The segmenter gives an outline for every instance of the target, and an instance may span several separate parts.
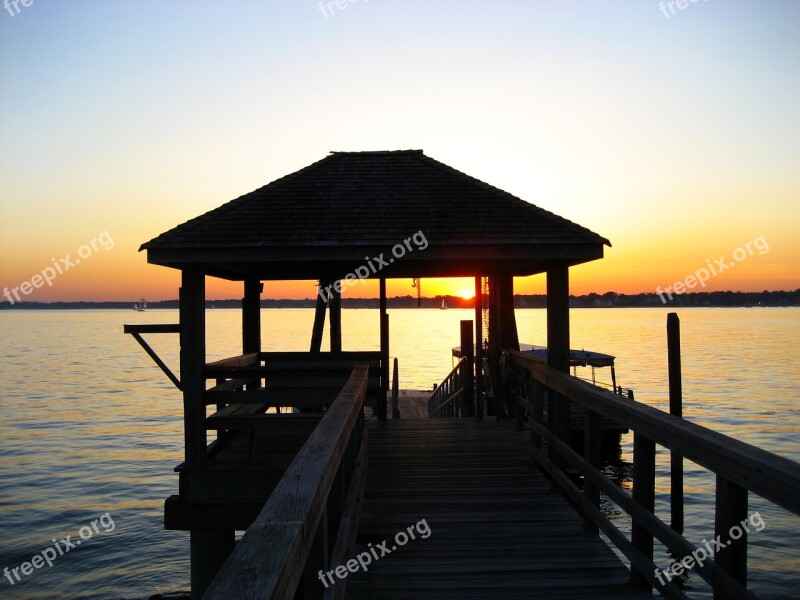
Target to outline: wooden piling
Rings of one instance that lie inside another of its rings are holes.
[[[180,373],[183,393],[185,435],[185,459],[187,464],[193,466],[206,466],[206,431],[205,427],[206,409],[203,399],[203,393],[205,389],[204,367],[205,361],[205,279],[202,270],[190,267],[182,270],[182,286],[179,292],[180,338]]]
[[[569,283],[568,268],[566,264],[556,263],[547,269],[547,328],[548,366],[568,374],[569,370],[569,352],[570,338],[569,315]],[[568,398],[557,393],[550,393],[548,401],[548,420],[552,430],[561,441],[569,445],[570,434],[569,430],[570,402]],[[552,453],[552,459],[558,461],[558,457]]]
[[[321,346],[324,328],[325,316],[328,298],[326,289],[330,282],[321,278],[318,285],[318,292],[316,300],[315,313],[314,321],[310,346],[310,352],[321,352]]]
[[[473,364],[469,365],[468,373],[474,373],[474,404],[475,408],[474,417],[483,418],[483,407],[482,392],[483,388],[481,375],[483,359],[483,317],[482,313],[483,303],[483,293],[480,276],[475,276],[475,291],[474,300],[475,324],[474,355],[473,352],[465,356],[474,357]],[[462,344],[462,356],[465,355],[463,352],[464,347]]]
[[[668,313],[667,320],[668,366],[669,398],[670,414],[682,418],[682,384],[680,338],[680,321],[677,313]],[[670,451],[670,462],[671,483],[670,492],[671,514],[671,526],[677,533],[683,533],[684,525],[683,457],[675,452]]]
[[[462,399],[462,414],[465,416],[480,416],[478,413],[476,398],[477,394],[474,388],[472,375],[473,371],[473,362],[475,354],[475,349],[473,343],[472,321],[468,320],[460,320],[460,334],[461,356],[466,358],[465,372],[464,391]]]

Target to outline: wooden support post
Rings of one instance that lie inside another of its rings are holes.
[[[680,338],[680,321],[677,313],[669,313],[667,317],[668,367],[670,414],[682,417],[682,384]],[[683,534],[684,524],[683,458],[683,457],[672,450],[670,454],[671,476],[670,498],[671,506],[671,528],[679,533]]]
[[[305,567],[303,569],[301,580],[295,598],[303,600],[319,600],[323,591],[323,586],[318,576],[319,570],[324,572],[328,570],[331,551],[331,545],[328,534],[329,527],[328,522],[329,515],[327,509],[323,513],[318,525]]]
[[[747,534],[745,529],[741,526],[741,522],[747,518],[748,504],[748,490],[717,474],[716,480],[715,535],[723,543],[728,545],[715,552],[714,559],[717,566],[731,575],[745,587],[747,580]],[[714,583],[714,600],[723,600],[729,596],[723,592]],[[741,536],[736,540],[734,533]]]
[[[502,378],[500,372],[499,363],[503,350],[519,350],[519,344],[514,305],[514,283],[513,276],[507,275],[496,276],[494,287],[497,294],[497,306],[498,343],[497,372],[492,380],[496,389],[494,391],[497,418],[500,419],[502,410],[502,401],[507,398],[507,392],[503,389],[501,384]]]
[[[399,382],[398,363],[398,359],[396,356],[393,361],[392,395],[391,397],[392,419],[399,419],[400,415],[398,401],[399,403]]]
[[[519,341],[515,315],[514,302],[514,285],[513,276],[507,275],[495,277],[495,286],[498,296],[498,312],[499,342],[502,350],[519,350]]]
[[[638,433],[634,433],[633,500],[641,506],[652,513],[654,509],[655,487],[655,443],[651,440]],[[640,524],[635,519],[632,524],[631,541],[634,547],[652,561],[653,555],[653,536]],[[634,567],[631,571],[631,581],[637,587],[648,590],[652,589],[650,581]]]
[[[342,352],[342,342],[341,313],[342,309],[340,280],[336,282],[339,291],[335,288],[332,289],[333,294],[328,303],[330,312],[330,352]]]
[[[590,465],[599,470],[601,469],[601,416],[592,410],[586,409],[584,419],[584,458]],[[599,508],[600,502],[600,488],[584,479],[584,489],[583,494],[585,498],[595,506]],[[590,519],[585,517],[583,523],[585,530],[590,532],[597,533],[598,529],[597,525]]]
[[[310,352],[321,352],[321,346],[324,328],[325,316],[327,307],[328,295],[326,291],[329,280],[320,279],[318,286],[318,292],[316,300],[314,324],[313,325],[311,342],[310,347]]]
[[[569,297],[569,289],[568,266],[564,264],[556,264],[550,266],[547,271],[547,332],[548,366],[568,374],[570,358]],[[564,443],[569,444],[570,440],[570,401],[565,397],[552,391],[548,394],[548,422],[554,434]]]
[[[569,374],[569,354],[570,338],[569,315],[569,290],[568,269],[566,265],[557,264],[547,269],[547,332],[548,366]]]
[[[258,279],[249,279],[244,281],[244,296],[242,300],[242,309],[243,353],[257,353],[261,351],[261,322],[260,297],[263,290],[263,285]]]
[[[180,369],[183,392],[185,439],[185,459],[188,466],[204,466],[206,462],[206,429],[205,425],[206,407],[203,398],[205,387],[204,371],[205,361],[205,287],[204,274],[196,268],[187,268],[182,271],[182,285],[179,294],[180,344]]]
[[[205,531],[191,530],[190,536],[191,592],[193,598],[202,598],[213,580],[234,548],[235,544],[235,531]]]
[[[463,416],[472,416],[477,414],[473,409],[475,402],[476,393],[474,388],[472,375],[473,371],[473,358],[475,350],[473,343],[472,321],[466,320],[460,320],[460,333],[461,355],[467,359],[464,370],[465,374],[464,391],[461,401],[461,412]]]
[[[377,401],[377,415],[379,420],[386,420],[387,414],[387,398],[389,387],[389,373],[390,340],[389,317],[387,310],[387,291],[385,278],[379,278],[379,307],[380,317],[379,321],[380,333],[381,371],[381,394]]]
[[[474,364],[469,372],[471,376],[474,372],[474,400],[475,410],[474,415],[478,418],[483,418],[483,399],[482,395],[483,389],[482,367],[483,359],[483,317],[482,313],[483,303],[483,292],[481,284],[481,276],[475,277],[475,294],[474,298],[475,306],[475,327],[474,354],[469,355]],[[464,354],[462,344],[462,356]]]

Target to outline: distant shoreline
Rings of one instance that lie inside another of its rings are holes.
[[[664,304],[658,294],[618,294],[610,292],[601,295],[595,293],[570,297],[570,307],[575,308],[620,308],[719,307],[800,307],[800,289],[793,291],[753,292],[707,292],[676,295]],[[134,302],[115,301],[111,302],[61,301],[57,302],[23,302],[12,304],[6,302],[0,303],[0,310],[108,309],[131,310]],[[473,299],[465,299],[458,296],[446,295],[420,299],[421,308],[440,309],[443,299],[449,308],[474,308]],[[261,299],[261,308],[315,308],[316,298],[304,299]],[[514,298],[514,308],[546,308],[546,296],[542,294],[526,295],[516,294]],[[343,308],[379,308],[379,299],[345,298],[341,301]],[[387,298],[388,308],[417,308],[417,299],[409,295]],[[206,308],[241,308],[241,300],[236,299],[206,300]],[[163,300],[148,303],[148,308],[155,309],[178,308],[178,300]]]

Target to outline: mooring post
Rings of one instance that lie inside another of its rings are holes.
[[[667,317],[668,369],[670,414],[682,418],[682,384],[680,338],[680,321],[677,313],[669,313]],[[671,500],[671,528],[682,535],[684,526],[683,460],[682,456],[673,450],[670,454],[671,476],[670,496]]]
[[[480,416],[477,412],[473,412],[473,402],[476,396],[473,384],[473,363],[474,351],[473,342],[472,321],[468,320],[460,320],[460,334],[461,356],[466,358],[466,362],[464,369],[466,376],[464,379],[464,390],[461,402],[462,414],[467,413],[463,416]]]

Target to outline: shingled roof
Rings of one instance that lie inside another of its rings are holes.
[[[334,152],[319,161],[178,226],[141,245],[151,263],[179,268],[201,264],[206,273],[226,278],[296,279],[342,276],[369,257],[388,252],[394,245],[421,230],[429,247],[411,252],[380,274],[387,277],[458,276],[498,273],[525,275],[543,271],[549,261],[562,261],[572,265],[601,257],[608,240],[576,224],[426,156],[421,150],[368,152]]]

